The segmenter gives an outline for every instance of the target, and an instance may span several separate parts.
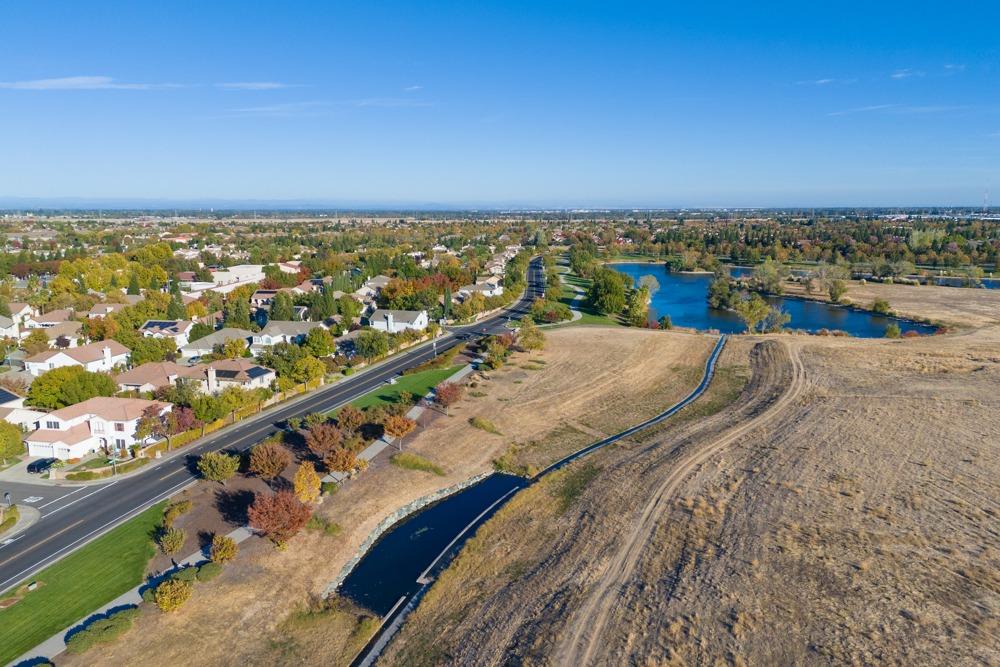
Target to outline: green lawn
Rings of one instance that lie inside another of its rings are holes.
[[[606,316],[598,312],[590,306],[585,293],[574,307],[581,312],[582,317],[578,321],[561,323],[555,326],[594,325],[617,326],[621,324],[618,318]],[[569,285],[573,285],[579,287],[586,291],[591,286],[591,281],[574,274],[565,274],[565,283],[563,287],[563,296],[559,301],[573,308],[573,301],[577,293]]]
[[[361,408],[398,402],[398,395],[403,392],[409,392],[415,397],[421,397],[427,394],[431,389],[451,376],[464,366],[460,364],[444,368],[427,370],[422,372],[399,376],[396,383],[392,385],[386,384],[362,396],[351,403],[354,407]],[[329,413],[335,416],[336,410]]]
[[[0,664],[6,664],[66,627],[81,619],[143,581],[147,564],[155,551],[150,536],[161,520],[165,503],[161,502],[39,573],[31,580],[40,583],[36,590],[29,592],[22,586],[23,599],[0,613]],[[11,597],[16,591],[10,591],[2,597]]]

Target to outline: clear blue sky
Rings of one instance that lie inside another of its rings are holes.
[[[0,154],[0,198],[292,199],[339,203],[595,206],[728,206],[981,204],[985,189],[1000,203],[1000,4],[988,2],[522,2],[106,2],[0,2]]]

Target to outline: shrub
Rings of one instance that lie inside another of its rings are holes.
[[[229,455],[222,452],[209,452],[200,457],[197,464],[197,468],[204,478],[211,481],[217,481],[224,484],[226,480],[230,479],[237,472],[240,462],[240,457],[235,455]]]
[[[190,511],[192,507],[192,501],[185,499],[170,504],[164,509],[163,525],[166,529],[172,527],[174,520],[178,517]]]
[[[238,553],[238,544],[230,537],[218,534],[213,537],[210,552],[211,560],[216,563],[223,564],[234,560]]]
[[[160,533],[158,540],[159,545],[165,554],[170,555],[176,554],[183,548],[186,537],[182,530],[174,528],[167,528]]]
[[[890,305],[887,300],[879,298],[874,301],[871,307],[871,310],[876,313],[887,315],[891,313]]]
[[[492,434],[501,435],[501,433],[493,423],[486,419],[478,416],[470,418],[469,423],[474,427]]]
[[[900,338],[901,335],[900,328],[896,323],[890,323],[885,330],[885,338]]]
[[[338,485],[334,482],[321,482],[321,494],[324,496],[331,496],[335,494],[339,489]]]
[[[173,573],[170,577],[170,580],[186,582],[193,582],[196,580],[198,572],[198,568],[194,566],[182,568]]]
[[[71,654],[80,654],[99,644],[109,644],[115,641],[132,627],[134,620],[138,613],[138,608],[129,608],[114,613],[105,618],[93,622],[84,629],[71,636],[66,643],[67,652]]]
[[[216,562],[207,562],[197,568],[197,580],[200,582],[206,582],[213,579],[223,572],[223,566]]]
[[[171,578],[161,583],[156,589],[154,595],[154,602],[161,611],[166,612],[172,612],[179,608],[190,598],[192,591],[192,583]]]
[[[151,603],[155,603],[155,588],[149,587],[144,589],[141,595],[143,602]]]
[[[340,525],[317,515],[313,515],[306,524],[306,529],[311,530],[320,530],[329,536],[334,536],[340,533],[341,529]]]

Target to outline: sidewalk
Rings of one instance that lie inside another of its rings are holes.
[[[395,439],[387,434],[381,437],[359,453],[357,459],[371,462],[381,452],[394,443]],[[466,377],[475,370],[472,364],[468,364],[447,379],[451,382],[458,381]],[[340,483],[347,478],[347,473],[333,472],[322,478],[322,482]],[[407,411],[406,416],[416,422],[427,408],[417,405]],[[424,398],[430,401],[433,397],[433,392],[429,392]]]
[[[102,619],[111,613],[125,608],[139,606],[142,602],[142,591],[150,587],[154,587],[174,573],[186,567],[208,561],[206,550],[199,550],[180,561],[171,569],[145,581],[138,586],[120,595],[91,614],[51,637],[13,661],[10,665],[19,665],[23,663],[36,663],[41,658],[50,660],[66,650],[66,638],[75,630],[82,629],[94,621]],[[239,545],[254,534],[248,528],[242,527],[227,534]]]
[[[19,504],[15,504],[19,514],[18,520],[12,527],[0,534],[0,545],[6,544],[22,532],[39,520],[41,515],[39,510],[29,505]]]

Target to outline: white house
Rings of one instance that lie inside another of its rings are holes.
[[[455,293],[463,300],[474,293],[479,292],[485,297],[502,296],[504,289],[498,278],[491,278],[469,285],[463,286]]]
[[[282,342],[291,343],[301,343],[308,335],[311,330],[318,327],[325,327],[321,322],[281,321],[272,320],[259,332],[252,335],[251,351],[257,354],[263,347],[270,347]]]
[[[0,316],[0,339],[5,338],[9,338],[18,339],[20,334],[20,327],[18,321],[13,318],[1,315]]]
[[[180,353],[182,358],[186,359],[204,356],[210,354],[214,351],[216,345],[224,345],[229,341],[235,339],[241,339],[249,345],[253,333],[248,330],[236,328],[224,328],[191,342],[181,348]]]
[[[59,323],[71,320],[73,316],[73,311],[68,309],[57,309],[41,315],[32,315],[26,320],[25,325],[31,328],[46,328],[54,326]]]
[[[184,320],[148,320],[139,328],[139,332],[145,337],[173,340],[177,349],[188,344],[188,337],[195,322]]]
[[[116,376],[115,380],[121,391],[151,392],[160,388],[172,386],[183,380],[193,382],[200,392],[214,394],[231,385],[245,389],[268,387],[277,378],[274,370],[259,365],[248,359],[241,358],[214,361],[208,364],[199,364],[192,366],[184,366],[171,362],[150,362],[137,367]]]
[[[34,377],[52,369],[65,366],[83,366],[87,371],[96,372],[109,372],[116,367],[127,365],[130,358],[130,350],[116,341],[112,340],[105,340],[92,343],[74,348],[45,351],[27,358],[24,363],[27,371]]]
[[[28,321],[39,313],[37,309],[26,303],[18,302],[10,302],[8,305],[12,317],[22,328],[26,326]]]
[[[120,311],[130,304],[124,303],[98,303],[91,308],[87,315],[88,319],[93,319],[105,317],[112,314]]]
[[[108,397],[95,397],[85,401],[45,414],[35,425],[36,429],[25,437],[29,456],[57,458],[63,460],[81,457],[89,453],[101,450],[110,452],[126,450],[138,441],[135,436],[139,420],[148,408],[153,407],[161,416],[173,408],[169,403],[139,399],[128,399]]]
[[[369,316],[370,326],[374,329],[391,333],[398,333],[408,329],[422,331],[429,325],[427,310],[416,311],[394,310],[378,309]]]
[[[4,388],[0,388],[0,420],[13,424],[23,429],[33,428],[35,423],[39,418],[43,417],[46,413],[28,408],[24,407],[24,398]]]

